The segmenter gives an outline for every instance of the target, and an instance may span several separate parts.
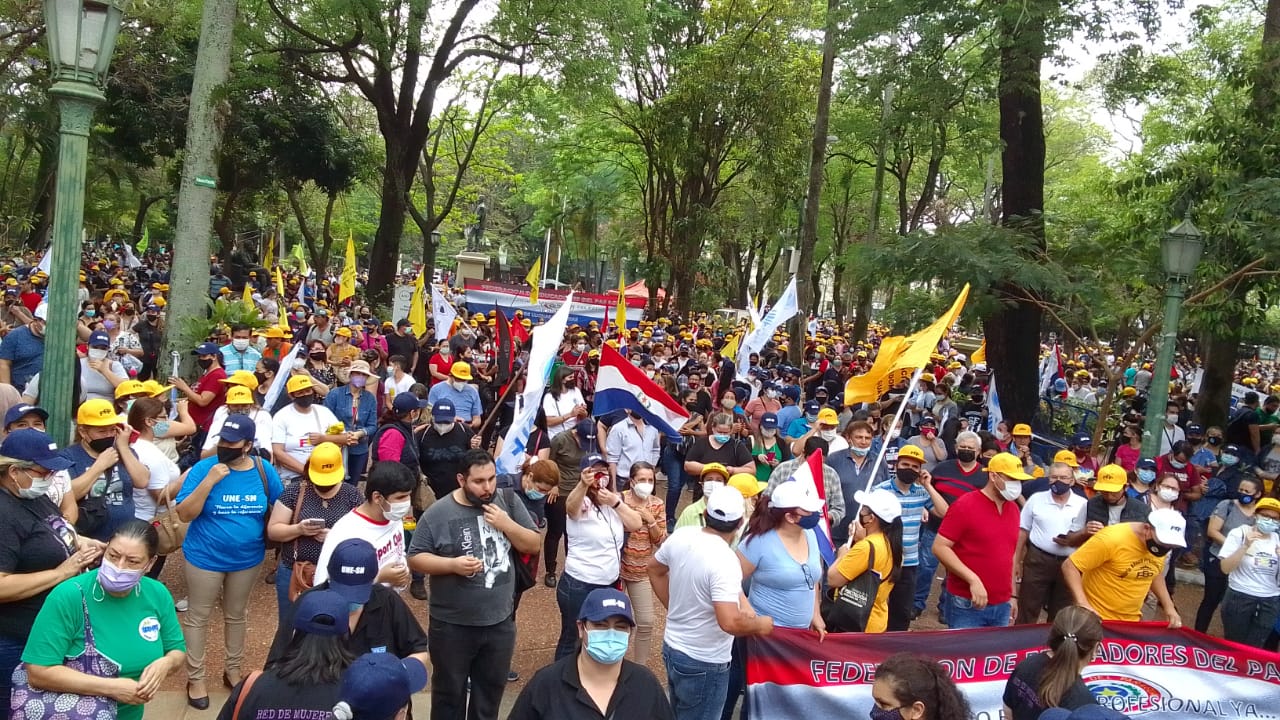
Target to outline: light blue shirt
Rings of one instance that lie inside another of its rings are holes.
[[[455,390],[448,382],[441,382],[431,387],[428,397],[429,402],[433,407],[439,400],[448,400],[453,403],[456,417],[466,423],[470,423],[473,419],[482,417],[482,407],[477,387],[471,384],[465,384],[461,390]]]
[[[234,372],[239,371],[255,372],[257,363],[262,359],[260,351],[251,344],[243,353],[236,350],[231,343],[220,348],[225,372],[229,375]]]
[[[749,600],[753,609],[759,614],[772,617],[776,626],[805,629],[809,627],[813,616],[815,586],[821,583],[821,557],[813,530],[805,530],[804,534],[807,541],[808,553],[807,561],[803,564],[796,561],[787,551],[776,531],[744,539],[739,546],[739,552],[756,567],[750,578]]]
[[[200,569],[212,572],[235,572],[255,567],[263,561],[266,548],[264,531],[269,510],[283,492],[283,485],[275,468],[269,463],[259,459],[264,474],[259,473],[256,466],[247,470],[231,472],[211,490],[198,516],[190,523],[183,549],[186,561]],[[218,459],[212,456],[197,462],[188,472],[182,487],[174,501],[178,504],[188,497],[205,478]]]

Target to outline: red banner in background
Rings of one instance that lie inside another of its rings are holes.
[[[903,651],[925,655],[945,666],[971,705],[976,719],[1002,718],[1002,694],[1007,680],[1019,660],[1045,649],[1048,625],[989,629],[902,633],[829,635],[821,644],[813,632],[778,629],[768,637],[748,640],[747,693],[751,713],[760,717],[799,718],[865,717],[872,705],[871,689],[877,664],[887,657]],[[1195,717],[1256,718],[1275,717],[1280,709],[1280,655],[1218,639],[1188,630],[1170,630],[1160,624],[1108,622],[1094,662],[1084,672],[1082,677],[1100,703],[1132,716],[1159,720]]]

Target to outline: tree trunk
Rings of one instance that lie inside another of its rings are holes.
[[[1207,426],[1215,425],[1225,427],[1235,368],[1237,362],[1241,330],[1240,323],[1227,323],[1219,327],[1220,333],[1207,333],[1207,341],[1203,351],[1204,364],[1196,409],[1197,421]]]
[[[856,314],[852,336],[848,340],[852,343],[860,342],[865,339],[869,326],[872,311],[874,286],[870,284],[865,284],[859,288],[856,309]]]
[[[1005,226],[1030,236],[1041,251],[1045,246],[1043,214],[1045,147],[1040,86],[1040,69],[1045,49],[1044,12],[1049,0],[1036,0],[1018,12],[1006,7],[1007,17],[1000,22],[1001,44],[999,90],[1000,134],[1004,147],[1002,155],[1002,221]],[[1038,408],[1038,366],[1042,311],[1038,305],[1024,299],[1027,291],[1013,282],[1001,282],[994,290],[1007,301],[984,319],[989,365],[995,371],[1003,413],[1010,423],[1031,422]]]
[[[132,233],[131,244],[135,244],[140,241],[145,231],[147,218],[150,208],[165,197],[164,195],[154,196],[139,195],[139,205],[135,214],[135,218]]]
[[[387,306],[391,303],[408,205],[407,192],[413,181],[416,164],[404,162],[405,144],[384,132],[386,146],[386,160],[383,170],[383,178],[378,228],[370,252],[371,264],[367,289],[369,303],[374,306]]]
[[[35,198],[31,204],[32,226],[25,243],[26,249],[43,250],[49,241],[53,218],[55,194],[55,179],[57,168],[58,142],[55,125],[51,138],[41,140],[40,160],[36,173]]]
[[[800,365],[805,343],[799,339],[805,337],[807,320],[805,311],[815,307],[818,287],[814,278],[814,259],[827,145],[836,45],[838,0],[828,0],[826,13],[819,83],[808,171],[807,196],[805,202],[801,234],[798,246],[800,254],[796,276],[797,306],[802,310],[791,322],[791,337],[797,339],[789,345],[789,359],[793,365]]]
[[[228,81],[233,36],[237,18],[237,0],[205,0],[202,13],[200,38],[193,76],[183,166],[179,189],[170,298],[166,338],[166,347],[184,359],[184,366],[188,371],[191,366],[190,347],[205,338],[187,337],[187,325],[207,312],[210,267],[208,261],[217,190],[196,186],[196,177],[216,178],[227,113],[226,101],[217,97],[219,88]],[[161,376],[168,372],[166,359],[161,357]]]

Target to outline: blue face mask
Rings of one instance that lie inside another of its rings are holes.
[[[804,529],[813,529],[817,527],[820,521],[821,517],[819,513],[812,513],[799,519],[797,524]]]
[[[1050,485],[1051,492],[1055,495],[1061,496],[1070,492],[1071,487],[1068,483],[1061,481],[1053,481]]]
[[[1141,483],[1149,485],[1154,482],[1156,475],[1156,471],[1144,469],[1139,469],[1136,473],[1138,479]]]
[[[605,629],[601,630],[587,630],[585,647],[589,656],[598,662],[608,665],[616,664],[623,659],[628,649],[630,636],[628,632],[614,629]]]
[[[1240,503],[1243,505],[1248,505],[1254,503],[1254,498],[1251,494],[1240,493],[1238,498]]]
[[[170,421],[166,420],[159,420],[153,427],[153,432],[156,438],[162,438],[166,436],[170,428]]]
[[[1258,517],[1255,521],[1255,529],[1259,532],[1266,534],[1275,533],[1280,527],[1280,520],[1273,519],[1265,517]]]
[[[850,451],[851,449],[852,454],[859,457],[865,457],[869,453],[870,447],[866,448],[854,447],[851,446]]]
[[[1239,461],[1238,457],[1234,455],[1222,454],[1220,457],[1220,461],[1222,465],[1227,466],[1232,466],[1236,465]]]
[[[714,434],[713,439],[718,443],[723,444],[727,443],[731,440],[731,436],[724,434]]]
[[[531,488],[525,491],[526,496],[531,500],[537,501],[545,498],[547,494],[540,491],[535,488]]]

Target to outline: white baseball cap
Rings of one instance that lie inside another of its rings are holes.
[[[1152,510],[1146,521],[1154,528],[1157,542],[1165,546],[1186,547],[1185,534],[1186,522],[1182,514],[1171,508]]]
[[[789,480],[778,484],[770,494],[769,506],[774,508],[787,509],[799,509],[811,513],[820,511],[824,504],[811,487],[793,480]]]
[[[706,511],[707,515],[720,521],[729,522],[736,522],[743,517],[745,509],[745,500],[740,491],[733,487],[727,485],[718,489],[706,498]]]
[[[882,521],[886,523],[891,523],[901,517],[902,513],[901,502],[893,493],[885,489],[875,489],[869,492],[859,490],[854,493],[854,501],[866,507]]]

